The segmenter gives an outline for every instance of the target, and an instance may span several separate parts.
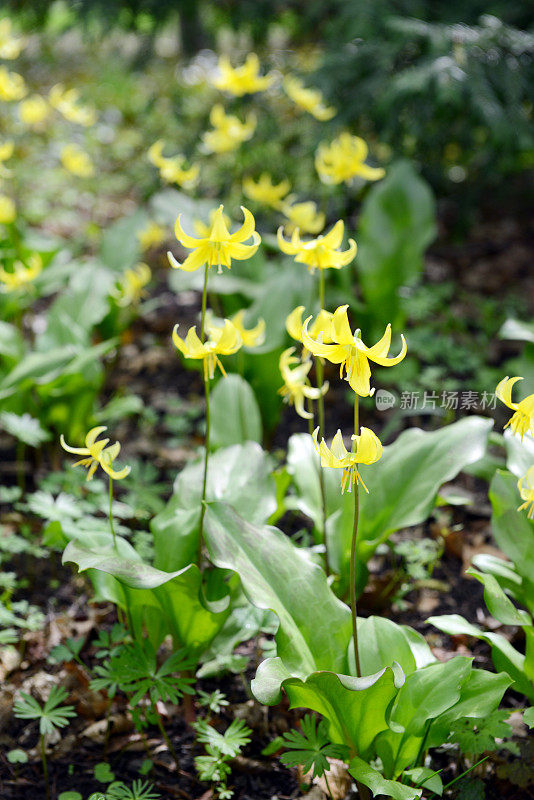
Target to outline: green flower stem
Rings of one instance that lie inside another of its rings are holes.
[[[166,744],[170,754],[175,762],[178,773],[180,770],[180,766],[178,757],[174,748],[166,731],[162,721],[161,716],[157,708],[155,703],[152,703],[153,713],[154,711],[157,721],[158,727]]]
[[[43,771],[45,783],[46,793],[46,799],[50,800],[50,789],[47,762],[45,748],[45,736],[41,732],[40,737],[40,748]]]
[[[205,322],[208,290],[208,262],[205,266],[202,300],[201,324],[200,337],[201,342],[203,343],[205,338]]]
[[[200,517],[199,528],[199,537],[197,563],[199,568],[201,568],[203,541],[203,528],[204,522],[207,479],[210,441],[210,381],[209,377],[205,377],[204,383],[205,389],[206,411],[206,426],[205,443],[204,466]]]
[[[327,543],[326,538],[326,524],[327,516],[326,493],[323,469],[319,461],[318,467],[322,509],[322,523],[325,552],[325,569],[327,576],[331,573],[330,568]],[[321,393],[318,399],[318,409],[319,441],[325,434],[324,395]],[[315,364],[317,387],[322,390],[324,379],[324,372],[323,363],[320,357],[315,357]],[[324,309],[325,301],[325,278],[324,269],[319,269],[319,300],[320,310]]]
[[[354,518],[351,547],[350,568],[350,598],[352,618],[353,642],[355,660],[356,676],[361,678],[361,669],[359,656],[357,624],[358,624],[357,614],[356,593],[356,564],[357,552],[356,553],[359,514],[359,487],[357,481],[354,486]],[[354,429],[356,435],[359,428],[359,399],[357,394],[355,394],[354,417]]]

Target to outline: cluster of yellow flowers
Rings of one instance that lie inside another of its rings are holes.
[[[198,165],[193,165],[188,169],[184,168],[185,156],[179,154],[172,157],[167,157],[163,156],[163,149],[165,145],[164,140],[158,140],[149,148],[148,155],[150,162],[159,169],[161,177],[166,183],[173,183],[186,188],[192,188],[198,181],[200,170]]]
[[[505,426],[505,428],[510,427],[512,434],[520,436],[521,441],[526,434],[534,435],[534,394],[529,395],[518,403],[512,401],[512,389],[515,384],[524,378],[518,376],[513,377],[506,376],[496,387],[496,396],[509,408],[515,412]],[[518,481],[518,487],[521,497],[524,502],[518,509],[519,511],[526,510],[530,519],[534,519],[534,464],[527,471]]]

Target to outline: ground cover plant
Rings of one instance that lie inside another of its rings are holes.
[[[0,450],[0,653],[3,753],[0,759],[1,797],[41,796],[51,800],[185,798],[414,798],[530,797],[533,791],[534,663],[534,393],[531,255],[520,180],[512,205],[471,207],[472,226],[456,224],[460,207],[442,183],[451,162],[419,129],[412,146],[391,148],[393,110],[382,105],[387,122],[367,127],[357,104],[349,108],[343,71],[334,79],[332,45],[296,35],[290,14],[253,51],[246,27],[232,35],[215,7],[207,24],[219,52],[183,47],[192,17],[133,13],[126,2],[114,28],[103,34],[98,8],[87,16],[56,2],[36,25],[31,10],[0,18]],[[474,42],[529,56],[529,33],[487,21],[465,30],[467,98],[480,91]],[[437,61],[455,39],[453,27],[431,19],[416,25],[411,13],[387,28],[432,41]],[[521,105],[522,144],[494,171],[521,170],[530,111]],[[453,107],[438,93],[430,107],[442,142]],[[384,26],[368,21],[365,35],[370,54]],[[485,190],[472,169],[473,199]]]

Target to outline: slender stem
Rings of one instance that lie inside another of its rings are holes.
[[[201,342],[204,342],[205,336],[205,321],[207,300],[208,274],[208,262],[205,266],[202,300],[201,325],[200,338]]]
[[[48,771],[45,748],[45,739],[44,734],[40,734],[40,747],[44,778],[45,779],[46,795],[47,800],[50,800],[50,789]]]
[[[113,538],[113,542],[115,550],[117,550],[117,543],[116,536],[114,528],[113,519],[112,509],[113,497],[113,481],[111,477],[109,477],[109,517],[110,527]]]
[[[351,547],[350,568],[350,596],[352,619],[353,641],[356,673],[357,677],[361,677],[361,669],[359,655],[357,625],[358,627],[356,596],[356,575],[357,541],[359,514],[359,488],[357,480],[354,486],[354,518]],[[359,399],[357,394],[355,394],[354,417],[354,429],[356,435],[359,429]]]
[[[158,727],[162,735],[170,753],[175,762],[178,772],[180,769],[179,761],[175,750],[165,729],[162,721],[161,716],[155,704],[152,704],[156,716]]]
[[[199,534],[197,564],[201,569],[203,542],[203,531],[205,511],[206,492],[208,468],[210,437],[210,380],[208,376],[205,376],[204,387],[205,385],[206,413],[206,426],[205,445],[204,466],[201,505],[199,528]]]
[[[328,781],[326,771],[324,773],[324,777],[325,783],[327,790],[327,792],[330,798],[330,800],[334,800]]]
[[[325,550],[325,569],[327,576],[331,573],[329,561],[326,533],[327,508],[326,499],[326,491],[324,477],[324,472],[319,462],[319,479],[321,496],[322,514],[322,525]],[[319,439],[325,436],[325,426],[324,397],[321,392],[318,399],[318,411]],[[322,391],[324,380],[324,372],[323,363],[320,357],[315,357],[315,364],[317,387]],[[324,309],[325,299],[325,270],[319,269],[319,301],[320,311]]]

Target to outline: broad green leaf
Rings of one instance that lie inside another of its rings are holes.
[[[363,478],[369,490],[369,495],[360,490],[360,508],[358,538],[359,564],[366,564],[380,543],[384,542],[394,531],[421,523],[428,518],[433,509],[440,486],[453,478],[467,465],[479,459],[485,450],[493,421],[472,415],[431,433],[414,428],[403,432],[393,444],[384,448],[383,456],[377,463],[362,469]],[[342,591],[347,587],[353,518],[353,496],[347,493],[338,495],[338,509],[327,522],[327,537],[337,558],[342,580]],[[364,570],[360,570],[359,584],[362,589],[366,579]]]
[[[17,327],[0,319],[0,356],[15,360],[19,360],[23,355],[25,347],[24,339]]]
[[[317,669],[327,669],[347,673],[347,649],[351,634],[351,610],[335,597],[328,586],[325,574],[318,565],[309,560],[305,552],[296,548],[282,532],[272,527],[258,527],[244,520],[234,510],[224,503],[209,503],[205,517],[205,538],[211,560],[217,566],[237,572],[241,579],[244,591],[252,603],[260,608],[271,609],[278,617],[280,625],[276,638],[278,654],[292,674],[304,678]]]
[[[534,706],[526,709],[523,713],[523,721],[530,729],[534,728]]]
[[[534,343],[534,324],[510,318],[505,321],[500,330],[499,333],[500,338],[505,339],[519,340]]]
[[[236,444],[243,444],[247,441],[253,441],[261,443],[262,435],[262,427],[260,413],[253,390],[247,382],[240,376],[236,374],[231,374],[218,382],[210,398],[211,418],[211,426],[210,441],[214,448],[225,447]]]
[[[0,413],[0,428],[4,430],[25,444],[32,447],[36,447],[45,441],[50,440],[51,434],[41,426],[39,420],[26,413],[20,415],[10,412],[5,411]]]
[[[433,770],[427,767],[419,767],[403,771],[403,776],[409,777],[409,780],[417,786],[421,786],[422,788],[441,796],[443,792],[443,784],[440,775]]]
[[[517,513],[517,507],[522,503],[517,487],[517,479],[511,474],[505,471],[497,471],[490,485],[489,495],[493,510],[491,523],[494,536],[498,546],[511,560],[519,573],[530,584],[533,580],[532,576],[534,567],[534,521],[528,519],[526,513]]]
[[[532,619],[529,614],[525,611],[517,609],[506,595],[496,579],[493,575],[482,573],[471,567],[465,572],[474,577],[484,585],[484,598],[490,614],[502,624],[524,626],[532,625]]]
[[[108,227],[103,235],[100,250],[100,257],[104,265],[115,273],[120,273],[133,266],[139,259],[141,254],[139,240],[136,233],[146,226],[147,216],[145,212],[138,211],[130,217],[121,218]]]
[[[383,777],[381,773],[361,758],[355,755],[350,762],[349,767],[349,773],[358,781],[371,789],[373,796],[383,795],[394,800],[414,800],[421,797],[422,793],[422,789],[409,787],[396,781],[389,780]]]
[[[400,626],[384,617],[373,616],[366,618],[358,618],[359,655],[362,674],[366,675],[375,673],[396,661],[401,667],[406,677],[414,672],[417,668],[436,661],[430,649],[422,636],[406,626]],[[354,655],[352,645],[349,649],[349,663],[351,667],[351,673],[355,675]]]
[[[422,272],[424,251],[436,236],[435,203],[430,187],[417,173],[411,162],[401,161],[389,167],[386,178],[371,187],[362,205],[357,232],[358,252],[356,263],[359,276],[358,280],[367,308],[372,309],[375,332],[382,328],[381,333],[388,322],[392,323],[394,332],[404,320],[401,305],[399,288],[413,283]]]
[[[522,439],[518,436],[513,435],[509,429],[504,432],[504,441],[507,455],[506,468],[515,475],[518,479],[524,476],[529,468],[534,464],[534,439],[528,432]]]
[[[296,497],[287,499],[286,504],[290,507],[295,507],[312,519],[316,528],[322,532],[323,524],[322,499],[319,476],[320,462],[312,440],[309,434],[299,433],[291,436],[288,442],[287,467],[289,473],[292,477],[297,491]],[[339,476],[335,470],[325,468],[323,472],[325,485],[327,512],[339,504],[340,483]]]
[[[9,372],[0,385],[0,400],[4,390],[12,389],[24,381],[34,381],[42,383],[48,383],[58,376],[77,353],[77,349],[72,344],[61,347],[55,348],[46,352],[33,352],[27,355],[14,369]]]

